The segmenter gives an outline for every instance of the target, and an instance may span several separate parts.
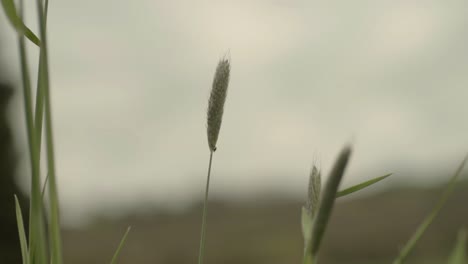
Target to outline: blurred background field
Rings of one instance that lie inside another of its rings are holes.
[[[392,172],[393,176],[359,194],[340,199],[327,233],[321,259],[325,263],[389,263],[435,202],[444,184],[468,150],[468,1],[365,1],[350,3],[269,0],[247,1],[121,1],[63,0],[50,3],[49,20],[52,100],[57,152],[57,168],[66,263],[108,263],[127,225],[132,229],[120,263],[195,263],[197,256],[201,219],[201,205],[208,155],[205,121],[206,104],[217,60],[228,52],[232,59],[231,84],[213,172],[207,234],[207,263],[300,263],[303,245],[300,230],[300,208],[305,200],[309,170],[313,162],[322,167],[325,177],[338,149],[347,141],[354,141],[355,152],[343,183],[343,187]],[[16,39],[4,15],[0,13],[0,219],[0,263],[19,263],[19,249],[14,218],[13,193],[19,193],[25,209],[29,183],[29,172]],[[448,256],[460,228],[468,226],[466,169],[461,183],[412,256],[411,263],[439,263]],[[26,21],[36,33],[34,4],[27,0]],[[31,70],[36,71],[37,48],[30,44]]]
[[[424,216],[429,213],[441,190],[440,188],[393,188],[382,193],[364,197],[345,199],[339,202],[331,222],[320,259],[325,263],[355,263],[368,264],[391,263],[398,251],[419,224]],[[198,238],[201,221],[201,206],[195,205],[182,212],[176,212],[152,210],[136,212],[119,218],[97,218],[91,225],[77,229],[66,229],[64,234],[65,240],[65,254],[67,263],[104,263],[108,261],[127,225],[132,224],[132,232],[122,256],[122,263],[195,263],[197,256]],[[239,203],[220,201],[210,203],[209,225],[207,236],[207,263],[278,263],[300,263],[302,256],[302,239],[299,226],[299,213],[302,202],[297,200],[262,197],[257,202]],[[468,224],[468,211],[466,205],[468,190],[468,181],[459,185],[442,214],[434,223],[423,238],[408,263],[444,263],[451,251],[455,242],[457,231]]]

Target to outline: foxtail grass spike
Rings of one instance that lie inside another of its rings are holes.
[[[310,174],[308,190],[308,198],[306,204],[306,208],[312,217],[314,216],[319,204],[319,201],[321,189],[321,173],[319,169],[315,166],[314,165]]]
[[[227,94],[228,87],[230,74],[230,62],[228,58],[222,58],[219,62],[216,70],[212,86],[209,102],[207,114],[207,134],[209,147],[211,152],[215,151],[221,125],[222,121],[223,111],[226,98]]]
[[[224,106],[227,94],[230,74],[230,62],[228,58],[225,57],[220,60],[216,69],[211,92],[208,104],[207,119],[207,135],[210,154],[208,170],[203,207],[202,224],[200,240],[200,245],[198,263],[202,264],[204,259],[206,227],[206,222],[208,202],[209,187],[213,154],[216,150],[216,146],[222,121]]]
[[[307,248],[310,243],[311,239],[311,233],[313,222],[316,212],[318,208],[321,189],[321,174],[320,170],[318,170],[316,166],[313,167],[310,174],[309,180],[307,200],[305,205],[302,209],[301,217],[301,221],[302,233],[304,241],[304,253],[307,257]]]
[[[332,212],[337,191],[340,183],[343,176],[352,152],[351,146],[346,146],[341,152],[332,169],[323,190],[320,200],[320,202],[316,217],[315,217],[312,229],[312,236],[310,246],[310,252],[312,259],[316,258],[318,251],[330,217]]]

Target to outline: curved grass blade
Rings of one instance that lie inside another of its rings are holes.
[[[363,189],[376,183],[392,175],[392,173],[386,175],[372,179],[367,181],[353,186],[338,192],[336,195],[336,198],[345,196]]]
[[[129,226],[126,231],[120,242],[120,243],[116,251],[115,252],[113,257],[111,261],[111,264],[116,264],[117,262],[118,257],[120,253],[120,252],[124,245],[128,235],[131,229],[131,226]]]
[[[453,251],[449,259],[448,264],[463,264],[467,263],[466,250],[466,246],[467,234],[466,230],[461,230],[458,235],[458,237],[457,242]]]
[[[318,251],[330,217],[331,215],[338,188],[348,163],[352,150],[350,146],[346,146],[341,152],[337,159],[325,185],[321,197],[318,210],[312,226],[310,243],[307,245],[304,257],[303,263],[313,263],[317,256]]]
[[[29,259],[28,244],[25,232],[23,219],[22,215],[22,211],[20,205],[20,204],[16,195],[14,195],[15,200],[16,214],[18,230],[21,249],[22,259],[22,263],[25,264],[29,264]]]
[[[15,8],[14,0],[1,0],[4,11],[9,20],[18,33],[22,34],[27,37],[30,41],[38,46],[42,45],[38,37],[23,23],[22,19],[18,16],[16,6]]]
[[[20,61],[23,85],[23,96],[25,117],[28,134],[29,155],[31,166],[31,201],[29,223],[29,261],[33,263],[46,263],[45,244],[45,236],[43,222],[42,203],[40,193],[40,168],[39,155],[36,137],[34,131],[31,89],[24,36],[19,33],[18,37],[20,56]],[[22,1],[20,1],[19,15],[22,17],[23,7]],[[5,5],[5,0],[1,1]]]
[[[416,244],[433,221],[436,217],[452,193],[456,184],[457,180],[461,174],[462,171],[468,159],[468,154],[459,166],[447,185],[444,191],[439,199],[437,203],[431,212],[424,220],[410,239],[401,250],[399,255],[393,263],[394,264],[401,264],[412,251]]]

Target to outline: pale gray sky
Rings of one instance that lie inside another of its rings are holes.
[[[214,163],[212,197],[252,197],[261,193],[276,191],[299,197],[304,194],[311,162],[317,159],[326,171],[342,145],[352,139],[355,151],[344,185],[395,171],[393,182],[413,180],[398,172],[402,167],[451,170],[468,150],[468,1],[462,1],[289,1],[176,1],[62,0],[50,1],[49,28],[53,109],[61,202],[66,221],[73,222],[100,208],[125,208],[140,203],[168,206],[185,205],[202,195],[209,152],[206,140],[205,113],[211,82],[218,59],[229,51],[232,61],[231,80],[223,124]],[[4,34],[2,52],[11,68],[12,80],[19,80],[16,40],[2,13],[0,17],[0,29]],[[19,132],[23,128],[20,95],[14,107]],[[31,9],[28,16],[28,25],[35,25],[36,20]],[[30,46],[31,56],[37,56],[37,48]],[[35,1],[28,0],[27,4],[35,8]]]

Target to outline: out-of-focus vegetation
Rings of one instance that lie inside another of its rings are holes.
[[[21,257],[17,230],[14,199],[14,194],[18,195],[20,201],[27,206],[27,200],[22,194],[15,182],[15,174],[17,154],[15,150],[12,130],[8,112],[8,107],[11,101],[13,94],[13,89],[5,79],[5,73],[0,60],[0,263],[21,263]],[[22,213],[27,221],[28,217],[27,211]]]
[[[401,264],[415,247],[425,254],[412,253],[413,263],[439,263],[446,259],[450,248],[455,248],[450,257],[452,264],[464,263],[466,232],[460,232],[457,247],[452,246],[457,229],[466,223],[467,216],[459,212],[446,214],[451,218],[437,224],[436,242],[427,239],[423,245],[417,243],[445,203],[455,187],[467,189],[466,184],[456,186],[457,180],[466,162],[466,157],[452,178],[442,196],[433,208],[434,197],[438,197],[436,190],[412,190],[398,189],[368,198],[342,202],[336,212],[332,213],[339,186],[352,151],[350,146],[346,146],[338,157],[320,196],[320,176],[311,182],[314,192],[309,192],[308,201],[316,211],[307,206],[307,213],[300,216],[302,202],[279,200],[240,204],[213,203],[211,208],[215,209],[207,222],[212,222],[207,234],[212,240],[207,243],[207,258],[210,263],[295,263],[316,264],[318,255],[321,261],[329,263],[386,263],[392,260],[398,245],[405,244],[394,264]],[[68,263],[106,263],[112,255],[112,264],[116,262],[128,234],[128,228],[122,240],[114,238],[123,224],[135,226],[134,242],[122,258],[124,263],[194,263],[197,233],[200,216],[200,205],[178,214],[149,212],[145,214],[130,214],[119,221],[102,219],[83,231],[69,230],[65,232],[66,239],[70,239],[66,249],[62,252],[62,232],[60,222],[58,190],[55,172],[55,162],[46,32],[48,1],[37,0],[37,11],[40,33],[40,40],[22,22],[22,0],[17,9],[13,0],[2,0],[3,9],[18,34],[24,106],[31,171],[31,192],[29,221],[23,222],[21,204],[17,199],[15,205],[19,237],[23,264],[62,264],[64,255]],[[202,229],[198,264],[204,261],[208,190],[212,160],[220,127],[230,68],[226,59],[223,75],[225,82],[215,76],[212,95],[216,95],[208,110],[208,139],[211,153],[203,208]],[[37,84],[35,98],[31,85],[25,36],[40,47]],[[48,182],[43,189],[41,178],[41,146],[46,146],[44,159]],[[122,241],[108,249],[106,241]],[[217,83],[225,83],[222,91],[216,91]],[[13,162],[7,152],[6,162],[10,167]],[[304,246],[303,247],[299,226],[303,227]],[[405,238],[415,229],[415,233],[407,243]],[[356,190],[369,183],[364,183],[349,189]],[[327,225],[330,230],[322,244]],[[448,203],[452,206],[459,205],[456,200]],[[7,189],[16,193],[14,184]],[[6,128],[5,139],[11,139]],[[48,196],[44,197],[44,189],[48,189]],[[319,255],[320,244],[325,246]],[[7,259],[11,264],[17,260]],[[466,199],[462,196],[451,199]],[[12,213],[11,207],[4,210]],[[428,218],[420,217],[429,213]]]
[[[400,248],[432,209],[443,188],[407,188],[396,188],[370,196],[339,200],[331,218],[320,255],[320,263],[344,263],[369,264],[392,263]],[[120,263],[158,263],[171,264],[194,263],[197,259],[201,213],[201,204],[180,213],[156,210],[140,213],[131,214],[118,220],[101,218],[89,226],[78,229],[64,229],[65,262],[70,264],[87,263],[93,264],[108,262],[127,226],[132,224],[132,231],[122,252]],[[248,203],[214,202],[210,204],[206,245],[206,263],[247,264],[269,263],[274,264],[301,263],[303,244],[300,227],[300,211],[303,201],[273,198],[259,197],[262,202]],[[454,246],[459,228],[468,225],[468,212],[465,208],[468,200],[468,182],[464,181],[459,183],[450,199],[418,244],[406,263],[445,263]]]

